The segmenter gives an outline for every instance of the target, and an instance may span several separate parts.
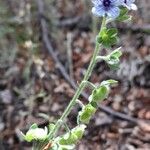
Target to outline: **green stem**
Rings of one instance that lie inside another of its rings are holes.
[[[96,58],[98,55],[100,47],[100,45],[96,40],[96,45],[92,58],[90,62],[90,64],[83,79],[78,88],[74,96],[67,107],[64,112],[60,118],[56,123],[56,124],[54,128],[50,133],[48,136],[49,139],[52,139],[55,135],[59,129],[61,125],[61,123],[65,121],[66,118],[69,114],[76,103],[76,101],[79,97],[86,85],[86,81],[88,81],[89,77],[90,77],[96,63]],[[105,26],[106,24],[106,19],[104,16],[102,23],[100,33]]]

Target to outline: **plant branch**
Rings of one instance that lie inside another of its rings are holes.
[[[85,82],[86,84],[85,80],[86,82],[89,78],[93,70],[94,66],[96,62],[96,56],[98,55],[99,49],[100,48],[99,43],[96,43],[96,47],[94,53],[87,71],[82,82],[80,84],[74,96],[70,102],[68,106],[65,110],[60,119],[61,120],[64,122],[64,121],[71,111],[73,107],[76,103],[76,101],[79,97],[83,90],[86,85]],[[60,127],[60,124],[58,122],[57,120],[55,127],[51,133],[50,132],[49,139],[52,139],[53,137],[57,132]]]
[[[41,30],[43,42],[47,49],[49,53],[52,57],[56,63],[59,70],[64,78],[73,88],[73,89],[77,89],[77,87],[73,80],[70,78],[66,71],[64,67],[59,60],[56,54],[57,53],[55,53],[50,41],[49,40],[48,32],[47,28],[47,24],[45,19],[47,19],[44,16],[44,10],[43,1],[39,0],[37,1],[36,1],[38,5],[38,9],[40,18]],[[124,113],[117,112],[106,106],[100,105],[99,104],[99,109],[104,112],[116,118],[126,120],[136,124],[139,124],[137,123],[141,120],[128,116],[127,114],[122,114]],[[88,94],[87,94],[83,92],[80,94],[86,99],[88,99]]]
[[[93,53],[92,60],[91,58],[90,64],[86,72],[84,77],[79,86],[76,92],[75,93],[75,94],[69,104],[60,118],[56,123],[55,128],[51,131],[49,135],[49,139],[52,139],[57,132],[60,127],[60,125],[58,121],[61,120],[63,121],[61,122],[64,122],[66,118],[69,114],[76,103],[76,101],[79,97],[86,85],[89,78],[90,77],[96,63],[96,59],[98,55],[100,47],[100,45],[96,40],[96,45],[95,49]],[[101,28],[100,33],[101,31],[106,24],[106,19],[104,16],[102,23],[102,24]]]

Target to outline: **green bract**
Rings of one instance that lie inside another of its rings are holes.
[[[96,102],[97,103],[105,99],[105,97],[106,99],[108,95],[110,90],[110,85],[115,84],[118,82],[114,80],[109,79],[111,80],[108,80],[104,81],[99,85],[101,86],[99,86],[95,89],[93,91],[90,97],[89,96],[89,100],[91,103]]]
[[[94,90],[93,90],[92,94],[89,99],[90,99],[91,102],[98,102],[104,100],[106,97],[107,99],[107,97],[109,93],[109,89],[108,85],[103,85],[98,88]]]
[[[109,29],[105,28],[104,27],[98,36],[97,41],[105,47],[110,47],[116,43],[118,39],[117,36],[117,29],[113,28]]]
[[[36,140],[41,141],[46,139],[47,138],[48,130],[45,126],[45,129],[41,128],[37,128],[39,127],[35,124],[33,124],[24,136],[24,134],[22,134],[25,140],[29,142],[33,142],[31,141]]]
[[[82,123],[88,124],[91,118],[95,113],[96,112],[96,108],[93,106],[91,105],[93,104],[88,103],[90,104],[88,104],[82,108],[83,109],[79,112],[78,117],[78,121]]]

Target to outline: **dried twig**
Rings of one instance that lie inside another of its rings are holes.
[[[45,18],[43,16],[45,15],[43,14],[44,10],[43,1],[39,0],[36,2],[38,2],[38,6],[40,19],[41,29],[43,42],[47,49],[49,53],[52,57],[56,63],[56,65],[65,79],[66,79],[75,90],[77,87],[73,81],[68,75],[66,72],[65,68],[63,66],[57,57],[56,53],[55,53],[51,44],[49,40],[48,32],[47,28],[47,24]]]
[[[74,79],[73,78],[73,67],[72,54],[72,50],[71,46],[72,42],[72,34],[71,33],[67,33],[67,52],[68,60],[69,70],[70,78]]]
[[[124,120],[129,121],[135,124],[138,124],[138,119],[131,117],[126,114],[125,114],[118,112],[114,111],[114,110],[109,108],[109,107],[99,105],[100,110],[101,110],[107,113],[107,114],[111,114],[110,115],[119,119],[120,119]]]

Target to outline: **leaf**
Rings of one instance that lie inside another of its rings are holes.
[[[56,141],[59,141],[57,142],[61,145],[71,145],[76,144],[77,141],[81,139],[84,133],[86,126],[82,124],[83,125],[79,125],[71,130],[71,131],[67,133],[62,136],[58,137]]]
[[[98,36],[97,41],[105,47],[110,47],[115,44],[116,44],[118,40],[117,35],[117,29],[113,28],[110,29],[104,28],[100,33]]]
[[[97,88],[93,90],[92,94],[89,98],[89,100],[93,107],[94,105],[96,109],[96,107],[98,102],[99,102],[105,99],[105,97],[106,99],[108,95],[110,90],[110,86],[114,84],[118,83],[118,81],[110,79],[110,80],[103,81]]]
[[[117,48],[119,49],[114,50],[112,53],[107,56],[105,60],[110,68],[114,70],[118,69],[119,68],[120,58],[122,54],[123,53],[119,50],[122,48]]]
[[[118,69],[119,68],[119,64],[120,60],[116,57],[115,56],[111,56],[109,60],[107,60],[107,63],[110,68],[114,70]]]
[[[107,98],[109,91],[109,87],[107,85],[103,85],[98,88],[94,90],[93,89],[92,96],[92,102],[98,102],[104,100],[106,98]]]
[[[120,58],[120,57],[122,54],[123,53],[119,50],[122,48],[119,48],[115,50],[109,55],[119,58]]]
[[[107,34],[108,32],[108,35],[112,36],[116,36],[117,34],[117,29],[115,28],[110,28],[112,29],[108,29]]]

